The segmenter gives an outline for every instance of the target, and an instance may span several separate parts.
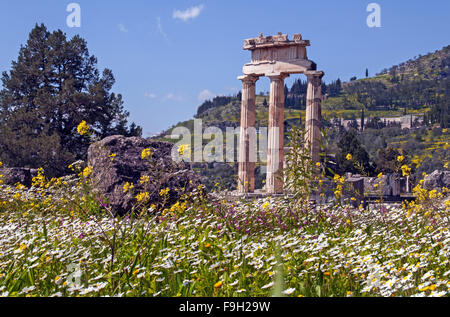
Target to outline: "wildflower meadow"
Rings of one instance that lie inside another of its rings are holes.
[[[217,193],[207,194],[202,186],[184,195],[177,203],[162,210],[146,202],[142,193],[136,193],[142,211],[116,218],[106,203],[89,188],[90,167],[86,167],[70,176],[48,180],[41,169],[33,181],[33,187],[0,185],[0,295],[24,297],[47,296],[146,296],[150,297],[231,296],[235,297],[286,296],[304,297],[314,296],[363,297],[384,296],[448,296],[450,267],[449,260],[450,247],[448,190],[444,188],[442,192],[424,190],[420,183],[414,190],[418,197],[415,202],[401,205],[374,204],[366,208],[334,203],[319,204],[296,198],[295,204],[287,197],[252,199],[227,199]],[[167,188],[159,194],[166,196],[171,189]],[[145,150],[142,155],[143,159],[152,154]],[[132,185],[128,183],[125,190],[129,190]]]

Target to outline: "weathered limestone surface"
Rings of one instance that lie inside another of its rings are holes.
[[[316,70],[316,64],[307,59],[306,47],[311,45],[308,40],[302,40],[301,34],[294,34],[293,40],[289,40],[286,34],[277,33],[277,35],[264,37],[261,33],[258,38],[249,39],[244,41],[244,49],[252,51],[252,58],[250,63],[244,65],[243,72],[246,75],[266,76],[271,73],[276,74],[286,73],[289,74],[300,74],[310,70]]]
[[[92,184],[94,189],[101,197],[105,198],[116,214],[123,215],[131,211],[136,202],[135,194],[144,191],[149,193],[151,203],[160,203],[162,199],[159,194],[160,190],[166,188],[170,188],[169,196],[166,202],[168,207],[180,198],[182,192],[174,190],[185,188],[187,192],[191,191],[200,184],[200,176],[190,169],[187,163],[177,163],[172,160],[171,154],[173,145],[166,142],[155,142],[139,137],[126,137],[117,135],[108,137],[91,145],[88,151],[88,164],[93,167]],[[152,160],[143,160],[141,156],[142,150],[150,147],[152,154]],[[126,182],[133,183],[135,187],[135,191],[124,192],[123,187]],[[140,183],[140,178],[144,175],[149,176],[150,182],[144,185]],[[112,160],[110,154],[117,154]]]
[[[347,178],[346,181],[350,186],[348,195],[351,197],[349,198],[355,198],[351,202],[354,207],[359,207],[364,200],[365,187],[364,189],[364,178],[362,177],[350,177],[352,178]]]
[[[300,34],[293,34],[293,40],[289,40],[286,34],[278,33],[277,35],[264,37],[261,33],[257,38],[247,39],[244,43],[244,49],[251,51],[251,62],[244,65],[243,70],[244,75],[238,78],[243,81],[239,166],[239,193],[250,193],[254,191],[254,169],[255,165],[251,158],[256,156],[252,155],[251,134],[246,131],[253,131],[255,115],[255,88],[254,84],[259,77],[264,76],[271,78],[270,105],[269,110],[267,174],[266,189],[268,193],[275,194],[283,192],[284,136],[284,79],[291,74],[306,74],[308,79],[306,130],[307,134],[307,143],[314,161],[320,161],[321,115],[321,79],[325,73],[316,70],[316,64],[312,61],[308,60],[306,48],[311,43],[307,40],[303,40]]]
[[[255,124],[255,84],[258,78],[253,76],[244,76],[240,78],[243,83],[242,95],[241,116],[240,149],[239,147],[239,192],[244,193],[249,192],[253,192],[255,188],[255,182],[254,173],[256,158],[256,153],[255,149],[256,145],[256,132],[254,128]]]
[[[19,183],[27,187],[31,187],[32,183],[32,178],[37,175],[37,170],[28,168],[0,168],[0,175],[2,175],[1,179],[3,184],[13,186]]]
[[[321,89],[322,82],[321,79],[324,74],[323,72],[307,72],[308,84],[307,90],[306,111],[306,143],[310,149],[310,154],[314,162],[320,162],[320,151],[321,129],[322,124],[321,105],[322,98]]]
[[[450,188],[450,171],[437,170],[432,173],[431,174],[426,176],[424,180],[424,188],[428,190],[437,190],[441,191],[443,187]]]
[[[284,80],[287,75],[281,75],[277,76],[269,76],[271,81],[270,88],[269,122],[268,129],[268,148],[267,171],[266,190],[270,193],[276,194],[283,191],[283,174],[284,152]]]

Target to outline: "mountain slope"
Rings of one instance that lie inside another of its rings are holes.
[[[323,84],[323,115],[325,120],[330,120],[335,117],[341,117],[347,119],[360,116],[360,109],[366,109],[366,116],[398,116],[411,113],[427,113],[426,118],[430,123],[440,123],[442,127],[449,127],[448,111],[450,91],[450,45],[440,50],[405,62],[384,70],[373,77],[342,83],[339,79],[329,84]],[[204,126],[214,126],[224,129],[228,127],[238,127],[240,123],[240,93],[235,96],[221,96],[205,102],[200,106],[195,118],[202,119]],[[288,124],[301,122],[301,115],[304,119],[304,111],[306,95],[306,83],[298,79],[289,90],[286,86],[286,104],[285,117]],[[269,96],[258,95],[256,99],[256,126],[262,126],[267,125]],[[174,127],[183,126],[193,130],[193,119],[176,124],[158,137],[169,135]]]

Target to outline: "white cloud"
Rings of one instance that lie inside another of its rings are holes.
[[[154,99],[158,96],[156,94],[152,93],[145,93],[145,97],[152,99]]]
[[[180,102],[178,101],[183,101],[183,98],[180,96],[178,96],[172,93],[169,93],[165,98],[165,100],[170,100]]]
[[[162,35],[167,42],[169,42],[168,36],[167,35],[164,31],[162,26],[161,19],[160,17],[157,17],[157,28],[158,32]]]
[[[128,28],[127,30],[126,28],[121,22],[119,25],[118,23],[118,27],[121,32],[127,33],[128,32]]]
[[[204,9],[204,4],[200,4],[202,5],[194,6],[183,11],[181,10],[175,10],[173,13],[173,18],[175,19],[179,19],[185,22],[186,22],[190,19],[194,19],[198,17],[203,9]]]
[[[215,94],[210,91],[206,89],[202,91],[201,91],[198,96],[198,100],[201,102],[206,101],[204,100],[209,100],[216,96]]]

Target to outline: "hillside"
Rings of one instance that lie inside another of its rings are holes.
[[[450,45],[440,50],[408,61],[384,70],[373,77],[345,82],[338,80],[323,85],[324,100],[323,105],[323,119],[330,121],[335,118],[352,119],[360,117],[360,110],[364,108],[366,112],[366,117],[396,117],[408,114],[421,114],[426,113],[426,119],[431,123],[440,123],[443,128],[448,127],[449,123],[448,109],[450,92]],[[240,114],[240,93],[236,96],[217,97],[210,101],[207,101],[200,106],[195,117],[203,121],[204,126],[215,126],[221,128],[239,126]],[[288,125],[299,122],[301,115],[304,119],[306,92],[306,82],[298,79],[289,90],[286,86],[286,104],[285,117]],[[267,125],[268,105],[269,96],[258,95],[256,99],[257,115],[256,113],[257,126]],[[193,119],[177,124],[161,135],[168,135],[173,128],[179,126],[193,128]]]
[[[361,130],[361,117],[364,109],[364,132],[358,133],[358,140],[367,152],[373,167],[371,174],[386,167],[379,150],[391,147],[407,155],[416,162],[421,161],[421,167],[417,166],[415,170],[416,178],[423,172],[430,172],[441,167],[449,153],[449,117],[448,113],[450,90],[449,80],[450,76],[450,45],[440,50],[408,61],[384,70],[372,77],[343,82],[339,79],[322,86],[324,98],[322,113],[324,127],[329,128],[327,154],[338,154],[341,150],[337,145],[345,133],[344,127],[354,127]],[[220,96],[205,102],[199,107],[194,119],[201,119],[204,127],[219,127],[224,133],[227,127],[240,127],[240,101],[241,97],[240,93],[235,96]],[[304,122],[307,82],[300,80],[295,81],[291,88],[285,87],[285,126],[300,125]],[[233,189],[236,184],[237,164],[195,164],[195,168],[203,175],[208,189],[218,183],[225,188]],[[269,95],[256,95],[256,127],[266,127],[268,123]],[[177,142],[169,138],[173,129],[177,127],[187,127],[193,134],[194,118],[175,125],[154,139]],[[263,166],[258,163],[256,167],[256,183],[259,188],[263,187],[265,176]],[[401,129],[413,126],[414,130]],[[205,146],[210,140],[203,140]]]
[[[343,84],[340,93],[335,96],[331,95],[324,103],[324,109],[339,111],[343,109],[352,110],[365,109],[371,111],[401,111],[405,114],[419,111],[426,113],[425,120],[429,123],[439,123],[443,128],[448,127],[449,123],[448,109],[450,90],[450,45],[440,50],[397,65],[385,70],[373,77],[369,78],[351,81]]]

